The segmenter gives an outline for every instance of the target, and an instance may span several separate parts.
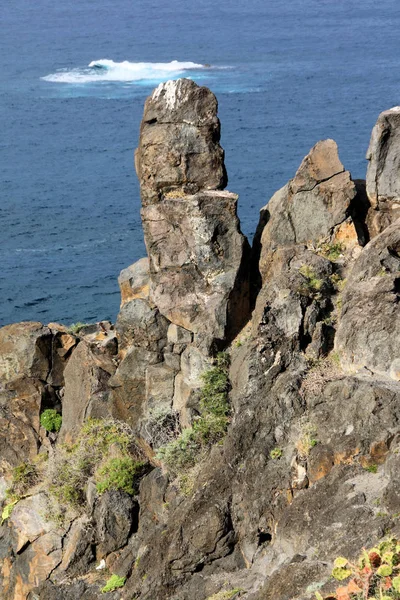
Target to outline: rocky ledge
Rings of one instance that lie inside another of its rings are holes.
[[[355,578],[339,592],[331,571],[335,563],[337,579],[351,576],[345,559],[355,560],[363,547],[378,547],[384,538],[400,536],[400,227],[398,174],[400,123],[398,107],[382,113],[371,135],[367,181],[354,181],[341,162],[334,140],[319,141],[310,151],[291,180],[263,208],[252,249],[241,232],[236,210],[238,195],[224,190],[227,183],[215,95],[188,79],[161,84],[146,101],[135,163],[141,187],[143,228],[148,256],[120,272],[121,308],[116,323],[67,326],[26,322],[0,328],[0,499],[3,505],[0,532],[0,587],[3,600],[229,600],[307,600],[314,597],[353,600],[361,590]],[[391,599],[392,582],[386,569],[385,592]]]

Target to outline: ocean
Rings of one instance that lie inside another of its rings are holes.
[[[23,320],[57,321],[67,324],[117,318],[120,299],[117,278],[121,270],[145,254],[140,218],[139,192],[133,161],[144,101],[158,82],[185,76],[211,88],[217,96],[229,181],[228,189],[239,194],[239,213],[244,233],[251,239],[257,225],[259,209],[267,203],[272,194],[292,177],[305,154],[320,139],[331,137],[337,141],[342,162],[355,178],[365,178],[365,156],[371,131],[379,112],[400,103],[400,5],[397,0],[285,0],[218,1],[144,0],[15,0],[3,3],[0,20],[0,122],[1,201],[0,208],[0,325]]]

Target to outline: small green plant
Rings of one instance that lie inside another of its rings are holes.
[[[5,505],[2,511],[1,517],[1,521],[0,525],[2,525],[6,519],[7,520],[10,517],[15,506],[19,500],[20,499],[14,499],[14,500]]]
[[[322,243],[321,246],[321,254],[325,257],[332,262],[338,260],[343,253],[345,248],[344,248],[343,244],[339,243]]]
[[[68,333],[74,334],[78,334],[84,327],[88,325],[87,323],[79,322],[75,322],[77,323],[72,323],[68,328]]]
[[[95,476],[97,491],[101,494],[110,490],[121,490],[131,495],[137,494],[137,483],[139,479],[143,474],[146,467],[145,463],[137,461],[130,457],[123,457],[121,458],[111,458],[98,470]]]
[[[400,596],[400,544],[396,538],[388,538],[370,550],[363,550],[358,560],[354,563],[343,557],[338,557],[334,562],[334,567],[332,571],[332,577],[340,582],[349,581],[337,589],[335,597],[345,600],[398,600]],[[315,593],[317,600],[325,600],[319,591]]]
[[[317,433],[316,427],[311,423],[307,422],[303,422],[301,426],[301,430],[300,435],[296,443],[296,448],[300,457],[304,459],[308,457],[310,453],[312,448],[318,444]]]
[[[338,273],[334,273],[330,276],[330,280],[334,289],[339,292],[343,291],[344,287],[346,283],[346,279],[342,278],[340,274]]]
[[[282,449],[278,447],[274,447],[270,452],[270,458],[273,459],[280,459],[283,453]]]
[[[126,577],[121,577],[115,574],[113,574],[107,581],[106,585],[101,589],[102,593],[104,593],[111,592],[124,586],[126,581]]]
[[[40,423],[45,430],[49,432],[57,432],[61,429],[62,421],[62,416],[54,409],[45,409],[40,416]]]
[[[12,478],[10,487],[6,490],[6,494],[8,498],[12,501],[20,499],[24,494],[34,483],[36,479],[36,470],[32,464],[28,463],[22,463],[13,469]]]
[[[300,287],[299,292],[304,295],[319,299],[321,294],[320,293],[323,287],[324,283],[323,279],[318,278],[313,268],[307,265],[303,265],[299,268],[299,272],[303,277],[303,283]]]
[[[203,385],[200,398],[200,405],[201,413],[194,421],[192,426],[183,430],[179,436],[158,450],[157,457],[176,477],[184,471],[193,467],[203,456],[205,451],[214,444],[220,442],[226,433],[230,418],[230,408],[228,397],[230,387],[228,375],[229,363],[229,356],[225,353],[219,353],[216,358],[214,366],[202,375]]]
[[[378,470],[378,466],[375,464],[370,464],[372,465],[365,466],[364,469],[369,472],[372,473],[376,474]]]

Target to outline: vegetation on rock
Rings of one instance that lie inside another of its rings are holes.
[[[111,458],[97,471],[95,475],[97,491],[101,494],[107,491],[114,490],[121,490],[131,495],[137,494],[137,483],[139,479],[144,473],[146,469],[146,463],[135,460],[128,456],[120,458]]]
[[[201,413],[194,421],[193,426],[185,429],[177,438],[159,449],[157,456],[170,471],[176,475],[183,471],[192,467],[200,460],[207,449],[222,439],[226,432],[230,418],[230,407],[228,398],[230,386],[228,374],[229,364],[229,356],[225,353],[219,353],[215,360],[215,365],[202,375],[203,385],[201,392],[200,405]]]
[[[283,453],[282,449],[278,447],[274,447],[270,452],[270,458],[273,459],[280,459]]]
[[[81,330],[81,329],[87,325],[87,323],[79,322],[78,322],[71,324],[68,328],[68,333],[74,334],[78,334]]]
[[[320,293],[322,288],[324,284],[324,280],[319,278],[316,274],[313,268],[307,265],[302,265],[299,270],[299,272],[303,277],[303,282],[299,290],[300,293],[306,296],[310,296],[317,299],[320,297]]]
[[[46,431],[51,432],[57,432],[61,429],[62,421],[62,416],[54,409],[46,409],[40,416],[40,424]]]
[[[347,584],[338,588],[334,597],[341,600],[398,600],[400,596],[400,542],[395,538],[388,538],[369,550],[363,550],[358,560],[354,563],[343,557],[339,557],[335,560],[332,572],[332,577],[340,582],[348,580]],[[321,593],[315,592],[316,600],[325,600]],[[331,594],[325,598],[332,598]]]
[[[4,506],[1,516],[1,521],[0,525],[2,525],[4,521],[8,519],[11,515],[14,507],[20,499],[16,499]]]
[[[50,467],[48,475],[50,486],[49,491],[60,504],[79,509],[85,504],[85,490],[88,479],[94,476],[99,485],[101,493],[109,489],[118,489],[133,490],[127,493],[134,493],[138,477],[144,474],[141,454],[135,443],[133,433],[129,426],[125,423],[112,420],[90,419],[84,423],[75,444],[64,444],[58,451]],[[112,448],[114,458],[109,457]]]
[[[114,573],[108,580],[106,584],[102,589],[102,593],[112,592],[113,591],[124,586],[126,579],[126,577],[121,577],[115,574]]]

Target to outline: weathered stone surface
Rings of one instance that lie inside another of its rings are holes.
[[[254,333],[260,328],[269,340],[270,350],[275,355],[276,348],[285,346],[293,350],[306,350],[310,344],[316,355],[326,353],[325,338],[321,338],[323,333],[317,324],[329,315],[332,308],[329,297],[331,290],[330,276],[332,272],[332,264],[326,259],[300,246],[278,248],[274,253],[273,268],[266,283],[258,295],[255,310],[253,314],[253,329]],[[318,290],[313,287],[306,273],[311,273],[314,280],[318,282]]]
[[[45,385],[37,379],[22,377],[7,383],[6,389],[0,389],[0,472],[4,474],[21,463],[32,460],[36,456],[39,446],[39,433],[40,425],[39,418],[42,401],[45,395]]]
[[[120,348],[122,355],[131,346],[137,346],[153,352],[159,352],[165,347],[166,343],[168,324],[167,319],[160,313],[159,309],[151,305],[145,299],[136,298],[124,304],[119,313],[116,325],[116,328],[120,344]]]
[[[183,344],[187,344],[191,342],[193,338],[193,334],[189,331],[172,323],[169,326],[167,334],[168,343],[174,345],[179,344],[179,345]]]
[[[0,381],[4,385],[8,382],[13,380],[22,376],[36,378],[44,381],[46,380],[50,369],[49,362],[51,339],[51,331],[38,322],[24,322],[5,326],[0,329]]]
[[[135,427],[139,427],[141,421],[145,415],[146,407],[146,371],[149,366],[154,365],[161,362],[161,356],[157,353],[133,346],[128,351],[126,355],[119,365],[115,374],[109,381],[109,385],[112,389],[111,400],[111,410],[114,417],[127,421],[131,425]]]
[[[63,546],[62,561],[54,574],[54,578],[60,580],[64,579],[66,575],[75,577],[87,573],[91,568],[95,559],[94,548],[94,544],[95,538],[92,524],[86,515],[84,515],[73,522],[71,528],[63,541]]]
[[[369,162],[367,173],[366,186],[367,194],[371,204],[371,209],[368,217],[374,227],[374,234],[379,233],[400,217],[400,180],[399,176],[400,154],[400,107],[395,107],[381,113],[373,129],[367,155]]]
[[[142,218],[150,271],[150,300],[169,321],[192,332],[202,334],[210,345],[214,339],[222,340],[231,335],[233,329],[239,330],[249,314],[249,293],[247,263],[249,249],[247,242],[240,232],[236,211],[237,195],[222,191],[226,184],[223,150],[219,144],[220,130],[215,96],[206,88],[202,88],[190,80],[181,79],[161,84],[146,101],[136,158],[136,169],[140,181],[142,202]]]
[[[116,369],[109,354],[96,351],[96,344],[82,340],[78,345],[69,361],[64,373],[65,379],[65,389],[62,401],[62,414],[63,418],[60,438],[64,441],[74,441],[84,420],[90,417],[95,418],[103,418],[110,414],[108,403],[109,390],[108,381]]]
[[[47,579],[47,578],[61,561],[62,553],[62,546],[61,537],[54,532],[50,532],[33,541],[22,553],[17,555],[13,566],[14,576],[14,587],[13,592],[4,600],[25,600],[28,596],[32,589]]]
[[[14,549],[17,553],[28,542],[32,542],[40,536],[50,532],[54,526],[52,522],[46,519],[45,515],[48,507],[46,496],[42,493],[25,498],[19,501],[13,510],[9,520],[17,535],[16,545]]]
[[[137,298],[147,300],[149,296],[149,262],[147,257],[145,257],[126,268],[122,270],[118,278],[121,295],[121,309],[125,303]]]
[[[400,279],[400,220],[397,220],[366,246],[355,263],[343,294],[343,301],[340,321],[335,342],[335,346],[340,354],[343,368],[353,372],[365,368],[373,373],[399,380],[400,338],[400,313],[399,309]]]
[[[95,509],[95,513],[97,546],[97,558],[100,559],[114,551],[125,546],[135,523],[137,524],[137,516],[138,508],[132,497],[124,492],[115,490],[104,493],[100,498]]]
[[[146,244],[150,259],[151,283],[150,298],[168,320],[188,330],[211,338],[224,339],[230,329],[238,329],[248,316],[249,296],[247,279],[248,273],[243,272],[243,263],[247,255],[247,243],[240,231],[236,214],[237,196],[228,192],[209,191],[190,196],[164,197],[160,203],[146,206],[141,210]]]
[[[309,242],[315,243],[333,234],[335,228],[346,219],[350,212],[350,204],[356,194],[355,186],[339,159],[336,143],[328,139],[317,143],[303,161],[293,179],[273,196],[266,207],[261,210],[261,221],[266,223],[261,236],[260,272],[264,282],[268,276],[275,251],[278,247]]]
[[[173,407],[180,415],[180,422],[185,427],[189,426],[192,420],[193,410],[198,408],[199,392],[203,384],[202,375],[209,367],[210,363],[208,357],[194,346],[190,344],[184,351],[181,356],[181,369],[175,379],[175,383],[173,399]]]
[[[55,387],[60,387],[64,386],[64,369],[72,353],[78,342],[76,336],[66,333],[58,331],[52,332],[53,336],[51,346],[51,369],[46,382]]]
[[[174,393],[174,383],[176,371],[168,367],[165,363],[158,364],[149,366],[146,371],[146,400],[148,409],[149,409],[163,405],[170,406]]]
[[[146,101],[140,133],[139,146],[135,154],[136,169],[141,185],[141,197],[144,205],[158,200],[161,193],[173,190],[181,190],[185,193],[194,193],[202,189],[223,189],[226,184],[226,176],[224,164],[224,153],[219,143],[220,135],[220,125],[217,115],[217,102],[215,96],[206,87],[200,87],[188,78],[175,81],[170,81],[161,84]]]

